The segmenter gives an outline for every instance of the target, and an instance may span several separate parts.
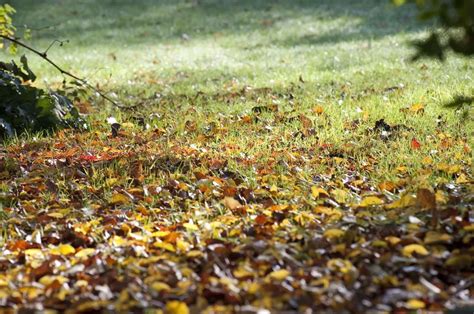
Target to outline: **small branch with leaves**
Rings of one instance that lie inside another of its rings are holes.
[[[119,108],[128,109],[132,107],[122,105],[112,99],[108,96],[102,91],[98,88],[89,83],[86,79],[80,77],[70,72],[63,69],[59,65],[49,58],[47,54],[52,45],[59,41],[54,41],[48,48],[48,49],[42,52],[24,43],[16,38],[0,34],[0,38],[2,38],[24,48],[40,57],[51,65],[56,69],[63,75],[67,76],[77,81],[98,94],[101,97],[109,102],[113,105]]]

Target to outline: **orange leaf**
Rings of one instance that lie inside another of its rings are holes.
[[[314,107],[313,108],[313,112],[319,115],[320,115],[324,112],[324,108],[322,106],[318,105]]]

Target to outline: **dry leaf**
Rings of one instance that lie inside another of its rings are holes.
[[[412,257],[413,254],[423,255],[428,255],[429,253],[427,249],[423,246],[418,244],[412,244],[405,246],[402,250],[402,254],[408,257]]]
[[[431,209],[436,208],[436,198],[434,193],[429,190],[424,188],[420,188],[417,192],[417,198],[416,196],[417,204],[418,206],[425,209]]]
[[[178,301],[170,301],[166,303],[165,310],[165,314],[189,314],[190,312],[188,307],[186,304],[186,303]]]
[[[359,205],[359,207],[366,207],[380,205],[384,203],[384,201],[378,197],[374,196],[368,196],[363,199]]]
[[[109,201],[109,204],[114,205],[121,205],[130,203],[131,201],[129,197],[125,195],[120,193],[115,193]]]
[[[231,209],[229,210],[234,210],[242,206],[239,201],[231,197],[225,197],[222,202],[226,208]]]
[[[267,277],[268,278],[281,281],[286,279],[290,274],[291,273],[287,270],[283,269],[275,271],[274,271],[268,274]]]

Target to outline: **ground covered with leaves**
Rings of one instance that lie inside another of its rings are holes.
[[[49,0],[50,10],[38,10],[39,18],[53,20],[66,14],[69,22],[60,24],[56,31],[71,37],[73,44],[59,55],[71,68],[94,72],[100,62],[119,75],[110,80],[103,73],[98,75],[121,103],[135,107],[119,111],[92,97],[74,100],[90,127],[86,131],[64,130],[51,135],[26,134],[4,142],[0,149],[0,307],[5,308],[68,311],[101,311],[186,313],[349,312],[395,312],[460,310],[472,311],[474,304],[474,179],[472,169],[472,111],[442,106],[472,92],[473,60],[452,57],[444,64],[429,61],[408,64],[409,51],[404,45],[406,36],[420,36],[408,10],[396,13],[374,1],[360,1],[347,11],[347,1],[301,1],[290,7],[282,1],[228,2],[229,8],[215,2],[159,4],[142,0],[147,12],[139,12],[120,1],[83,4],[73,1],[62,1],[57,16]],[[51,33],[32,33],[38,44],[46,44]],[[169,20],[166,16],[178,16],[189,24]],[[122,36],[136,45],[124,49]],[[158,24],[160,41],[150,37]],[[37,76],[55,76],[41,67]],[[96,31],[70,34],[69,28]],[[116,25],[117,19],[130,28],[125,32]],[[354,32],[333,33],[347,26]],[[395,24],[385,25],[387,15]],[[24,1],[31,7],[43,4]],[[125,60],[140,60],[137,65]],[[159,17],[159,24],[149,22]]]

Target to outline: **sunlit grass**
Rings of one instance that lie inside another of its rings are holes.
[[[416,24],[413,8],[396,9],[376,1],[367,0],[349,5],[343,1],[301,1],[297,3],[254,1],[225,2],[205,1],[198,5],[188,2],[167,2],[141,1],[132,5],[123,1],[81,2],[67,1],[54,7],[51,2],[13,1],[18,10],[17,25],[28,24],[33,30],[32,45],[43,50],[53,39],[68,40],[63,46],[50,48],[49,56],[67,69],[87,78],[92,83],[117,96],[118,101],[131,105],[144,103],[132,112],[119,112],[98,98],[96,112],[90,116],[90,121],[98,121],[90,132],[109,132],[105,119],[112,114],[122,123],[136,116],[144,116],[152,128],[166,129],[168,143],[156,146],[164,150],[173,145],[197,145],[206,149],[209,155],[225,156],[233,166],[250,175],[250,167],[235,161],[244,155],[260,164],[269,162],[274,151],[310,150],[323,145],[330,145],[333,150],[345,151],[361,172],[375,182],[393,179],[397,176],[396,168],[406,166],[411,176],[416,176],[424,166],[421,162],[426,156],[432,158],[434,163],[469,163],[470,154],[461,144],[442,152],[436,149],[435,133],[442,133],[458,142],[468,138],[472,128],[471,120],[463,120],[461,112],[442,106],[458,95],[472,95],[474,61],[453,56],[444,63],[426,60],[415,63],[409,61],[412,51],[406,42],[423,35],[426,25]],[[35,56],[29,56],[39,78],[37,84],[55,87],[64,79],[50,66]],[[385,143],[369,131],[380,118],[392,125],[402,125],[411,130]],[[234,122],[246,115],[252,116],[252,107],[272,104],[278,104],[278,113],[263,114],[255,125]],[[300,115],[307,117],[313,122],[315,134],[302,138],[292,136],[301,128]],[[253,97],[241,95],[226,99],[213,96],[238,94],[245,87],[270,89]],[[335,167],[332,163],[313,165],[309,162],[304,171],[312,173],[326,172]],[[425,106],[424,113],[412,114],[401,110],[419,102]],[[216,126],[229,129],[202,141],[202,134]],[[418,150],[411,149],[410,142],[415,137],[423,146]],[[376,168],[366,169],[363,165],[373,159],[377,159]],[[323,115],[317,115],[312,110],[316,105],[324,109]],[[443,129],[436,131],[438,117],[444,120]],[[348,124],[357,120],[358,128],[347,129]],[[21,136],[22,141],[30,141],[34,135]],[[187,124],[195,124],[193,131],[187,130]],[[227,145],[233,145],[239,149],[225,150]],[[348,169],[336,167],[341,175]],[[105,183],[95,177],[97,186]],[[149,119],[150,113],[158,117]]]

